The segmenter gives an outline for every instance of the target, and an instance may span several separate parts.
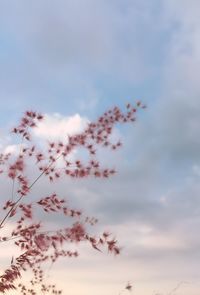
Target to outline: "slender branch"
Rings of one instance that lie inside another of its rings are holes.
[[[39,175],[32,183],[28,188],[29,191],[35,184],[45,173],[61,156],[63,154],[61,154],[54,160],[56,161],[51,161],[51,162]],[[5,221],[9,216],[12,211],[17,208],[18,203],[20,202],[23,197],[23,195],[21,195],[18,199],[13,205],[7,213],[0,223],[0,227],[1,229]]]

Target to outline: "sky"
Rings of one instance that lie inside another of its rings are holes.
[[[36,132],[37,140],[62,137],[64,132],[76,132],[82,130],[88,121],[92,121],[112,106],[118,105],[123,108],[126,103],[141,100],[148,106],[146,110],[139,113],[135,124],[127,126],[117,126],[114,134],[123,140],[123,148],[115,154],[102,154],[102,161],[115,165],[118,174],[107,181],[90,180],[77,182],[66,181],[57,186],[58,191],[68,193],[70,202],[84,209],[88,214],[99,218],[98,230],[106,228],[115,234],[123,248],[122,254],[118,258],[102,253],[97,253],[90,249],[82,248],[82,254],[78,259],[58,263],[49,275],[50,279],[55,278],[68,295],[117,295],[128,281],[133,282],[133,294],[142,295],[189,295],[198,295],[200,288],[199,278],[200,238],[198,232],[200,221],[200,89],[199,79],[200,69],[200,22],[199,18],[200,2],[196,0],[72,0],[29,0],[0,0],[0,145],[1,149],[13,149],[9,129],[16,123],[25,110],[34,109],[46,114],[47,120]],[[180,284],[179,288],[173,294],[173,289]],[[8,255],[2,250],[1,257]],[[42,182],[43,192],[47,189]]]

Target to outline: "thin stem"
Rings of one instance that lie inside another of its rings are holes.
[[[35,184],[45,173],[62,155],[61,153],[55,160],[56,161],[51,161],[51,162],[39,175],[32,183],[28,188],[29,191]],[[16,208],[18,204],[21,200],[23,197],[23,196],[22,194],[19,198],[13,205],[7,213],[3,219],[0,223],[0,227],[1,229],[5,221],[9,216],[11,212],[15,209],[16,209]]]
[[[23,145],[24,137],[22,137],[20,145],[19,156],[19,157],[22,156],[22,151]],[[13,203],[14,197],[14,191],[15,183],[15,179],[13,179],[12,188],[12,198],[11,199]],[[27,126],[26,129],[27,131]]]

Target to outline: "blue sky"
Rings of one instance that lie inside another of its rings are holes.
[[[83,249],[83,258],[74,263],[70,262],[69,282],[71,295],[116,294],[125,280],[133,280],[138,295],[155,294],[167,294],[181,281],[187,281],[176,293],[182,295],[199,295],[199,270],[200,240],[198,236],[198,230],[200,222],[200,142],[199,138],[200,114],[199,86],[200,44],[199,40],[200,28],[199,14],[200,4],[198,0],[134,0],[82,0],[36,1],[8,0],[0,2],[0,122],[2,138],[1,143],[3,147],[9,140],[4,138],[6,130],[12,126],[26,109],[34,109],[48,114],[50,120],[58,122],[58,134],[61,122],[66,122],[76,114],[80,115],[80,125],[86,118],[92,120],[112,105],[122,106],[129,101],[140,99],[149,106],[146,111],[139,114],[137,123],[133,126],[117,129],[124,142],[123,150],[111,157],[106,154],[105,159],[117,165],[118,175],[105,184],[91,181],[69,186],[69,191],[74,197],[74,202],[100,217],[100,227],[109,225],[126,247],[122,256],[116,261],[111,258],[93,255]],[[61,279],[66,271],[62,263],[56,271]],[[123,272],[112,275],[118,266]],[[65,188],[63,183],[60,190]]]
[[[68,108],[71,112],[79,111],[86,112],[84,106],[88,101],[93,113],[97,106],[102,109],[114,103],[135,97],[140,97],[148,101],[158,97],[160,92],[160,84],[163,74],[169,43],[173,35],[174,24],[157,26],[157,23],[161,21],[162,14],[160,1],[151,1],[150,5],[137,1],[133,3],[125,1],[122,5],[121,1],[88,1],[84,2],[74,1],[59,1],[59,5],[56,1],[45,2],[31,2],[27,4],[22,1],[12,1],[12,5],[8,2],[1,2],[1,27],[0,32],[1,39],[0,56],[1,66],[3,70],[1,79],[2,83],[1,92],[3,98],[6,92],[8,103],[2,105],[11,112],[17,108],[19,112],[23,109],[30,106],[37,107],[45,111],[63,111],[63,106]]]

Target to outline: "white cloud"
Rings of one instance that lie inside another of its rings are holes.
[[[51,115],[50,114],[46,114],[44,120],[38,124],[37,128],[34,129],[34,135],[40,138],[50,140],[63,140],[66,142],[68,138],[67,136],[73,135],[81,132],[86,128],[89,121],[87,118],[83,118],[78,114],[73,115],[75,116],[65,117],[57,113],[55,113]]]
[[[21,145],[13,144],[11,145],[7,145],[4,149],[4,153],[10,153],[14,155],[18,154],[20,150]]]

